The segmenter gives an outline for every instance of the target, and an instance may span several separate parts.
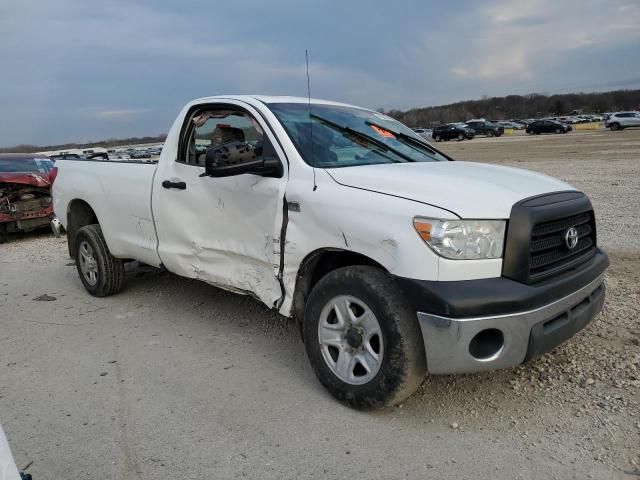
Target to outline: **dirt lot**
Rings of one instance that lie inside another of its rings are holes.
[[[591,196],[598,216],[600,242],[611,256],[605,312],[577,337],[548,355],[515,369],[475,375],[432,377],[401,407],[365,414],[340,406],[319,386],[307,362],[296,326],[261,307],[252,300],[168,274],[140,270],[130,272],[125,292],[111,298],[97,299],[86,294],[67,255],[65,239],[55,239],[47,233],[17,237],[0,248],[0,420],[8,434],[18,465],[29,464],[35,479],[396,478],[632,479],[640,475],[640,236],[640,130],[492,139],[442,143],[441,148],[459,159],[497,162],[544,172],[570,182]]]

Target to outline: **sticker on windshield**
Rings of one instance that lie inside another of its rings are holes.
[[[395,136],[393,133],[386,130],[373,124],[369,126],[377,133],[383,137],[388,138],[394,138],[395,140]]]

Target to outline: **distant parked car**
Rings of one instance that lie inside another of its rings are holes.
[[[447,141],[453,139],[460,141],[474,138],[475,134],[474,130],[459,124],[447,124],[433,128],[432,137],[437,143],[443,140]]]
[[[148,158],[151,156],[147,150],[145,149],[135,149],[130,155],[131,158],[135,159],[139,159]]]
[[[61,153],[63,154],[59,154],[49,155],[49,159],[53,162],[55,162],[58,160],[70,160],[79,159],[82,157],[78,154],[70,153]]]
[[[97,152],[93,153],[81,154],[70,153],[66,153],[51,155],[48,157],[54,162],[60,160],[98,159],[109,160],[109,156],[107,152]]]
[[[627,112],[617,112],[612,114],[605,122],[605,126],[613,131],[619,130],[630,127],[640,127],[640,112],[634,111],[629,111]]]
[[[420,128],[416,128],[412,130],[423,138],[428,140],[431,138],[433,131],[432,129]]]
[[[498,125],[501,126],[506,129],[522,130],[524,127],[522,124],[514,122],[508,121],[502,121],[498,122]]]
[[[529,124],[526,129],[526,133],[530,135],[544,133],[555,133],[557,134],[566,133],[572,130],[571,126],[558,121],[552,120],[538,120]]]
[[[497,137],[501,136],[504,132],[504,127],[495,124],[487,121],[477,120],[473,120],[466,123],[466,126],[474,130],[475,134],[485,135],[491,137]]]

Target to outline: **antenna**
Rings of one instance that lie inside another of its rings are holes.
[[[317,190],[316,177],[315,166],[315,162],[313,144],[312,122],[311,111],[311,96],[310,83],[309,68],[308,51],[309,50],[305,49],[306,69],[307,79],[308,101],[309,125],[309,131],[311,151],[311,161],[313,172],[313,191]]]

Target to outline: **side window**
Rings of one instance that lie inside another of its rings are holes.
[[[207,150],[232,142],[239,142],[246,143],[258,156],[262,155],[262,148],[264,133],[257,121],[249,114],[243,111],[227,109],[208,109],[195,112],[189,120],[190,124],[187,127],[186,133],[188,137],[179,161],[189,165],[204,166]]]

